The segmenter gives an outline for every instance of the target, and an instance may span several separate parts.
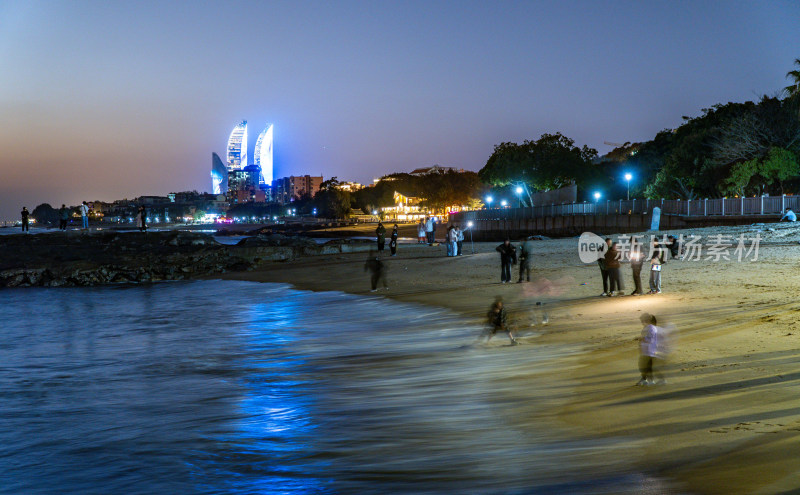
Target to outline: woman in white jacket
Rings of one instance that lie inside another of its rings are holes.
[[[658,358],[663,347],[659,341],[660,337],[660,330],[656,325],[656,317],[647,313],[643,313],[640,318],[643,325],[640,341],[640,346],[639,369],[642,377],[636,385],[654,385],[654,374],[658,376],[660,383],[666,383],[660,372],[654,370],[654,365],[658,363]]]

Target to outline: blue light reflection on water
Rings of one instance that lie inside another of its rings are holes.
[[[457,492],[528,493],[642,493],[644,484],[655,484],[654,494],[665,492],[657,479],[612,475],[598,481],[597,472],[606,473],[608,442],[561,442],[506,416],[510,403],[504,387],[510,371],[561,351],[511,353],[502,346],[488,349],[468,347],[479,329],[442,310],[344,294],[295,291],[283,285],[206,281],[83,289],[37,289],[5,291],[0,338],[0,459],[1,493],[145,493],[453,493]]]

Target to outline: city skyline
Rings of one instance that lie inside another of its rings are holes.
[[[497,143],[535,139],[544,133],[560,132],[603,153],[611,149],[604,142],[645,141],[718,103],[753,100],[779,92],[795,57],[800,5],[792,1],[719,3],[699,2],[522,3],[432,2],[297,4],[291,2],[193,3],[188,2],[119,4],[90,1],[74,3],[31,0],[0,3],[0,61],[11,70],[0,73],[0,172],[0,219],[16,219],[22,206],[77,204],[83,200],[106,200],[192,189],[210,191],[208,153],[224,151],[231,127],[243,117],[260,124],[269,122],[280,130],[280,145],[274,148],[274,176],[319,175],[367,183],[379,175],[438,164],[471,170],[481,169]],[[240,27],[235,38],[210,37],[206,34],[234,24]],[[237,59],[236,71],[227,70],[233,53]]]

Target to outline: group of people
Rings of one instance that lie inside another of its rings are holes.
[[[511,282],[511,266],[514,265],[519,261],[519,276],[518,283],[526,282],[530,282],[531,267],[532,247],[531,239],[530,238],[525,241],[521,245],[519,257],[517,255],[517,248],[511,243],[510,239],[506,239],[503,243],[496,247],[496,251],[500,253],[501,269],[501,283],[507,283]]]
[[[646,294],[660,294],[662,290],[662,284],[661,280],[663,268],[668,256],[673,259],[680,259],[683,252],[683,247],[678,239],[670,235],[665,243],[654,242],[647,261],[641,244],[634,237],[631,241],[629,257],[634,285],[634,289],[629,295],[644,295],[641,280],[641,272],[646,260],[649,267],[649,290]],[[623,295],[625,289],[621,273],[621,265],[622,257],[617,245],[611,238],[605,238],[607,248],[597,261],[600,269],[603,282],[603,292],[600,296],[616,296]]]
[[[380,221],[376,230],[376,238],[378,251],[380,252],[385,251],[386,229]],[[390,235],[390,246],[391,256],[396,256],[397,249],[398,233],[398,225],[394,223],[393,229]]]
[[[62,204],[58,211],[59,225],[59,230],[66,231],[67,226],[71,213],[71,209]],[[83,201],[78,210],[82,219],[82,227],[84,230],[88,229],[88,215],[90,209],[86,201]],[[21,216],[21,232],[29,232],[30,212],[24,205],[20,214]]]

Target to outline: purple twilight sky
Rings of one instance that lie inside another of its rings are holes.
[[[21,206],[76,204],[82,200],[109,200],[190,189],[208,190],[212,151],[225,158],[226,141],[233,126],[244,118],[250,123],[250,155],[258,133],[268,121],[275,125],[275,175],[308,174],[365,182],[386,173],[435,164],[480,170],[498,142],[539,138],[542,133],[559,131],[602,152],[610,150],[603,142],[643,141],[716,103],[752,100],[788,85],[785,74],[800,55],[800,1],[535,2],[350,1],[71,1],[3,0],[0,11],[0,219],[17,218]]]

